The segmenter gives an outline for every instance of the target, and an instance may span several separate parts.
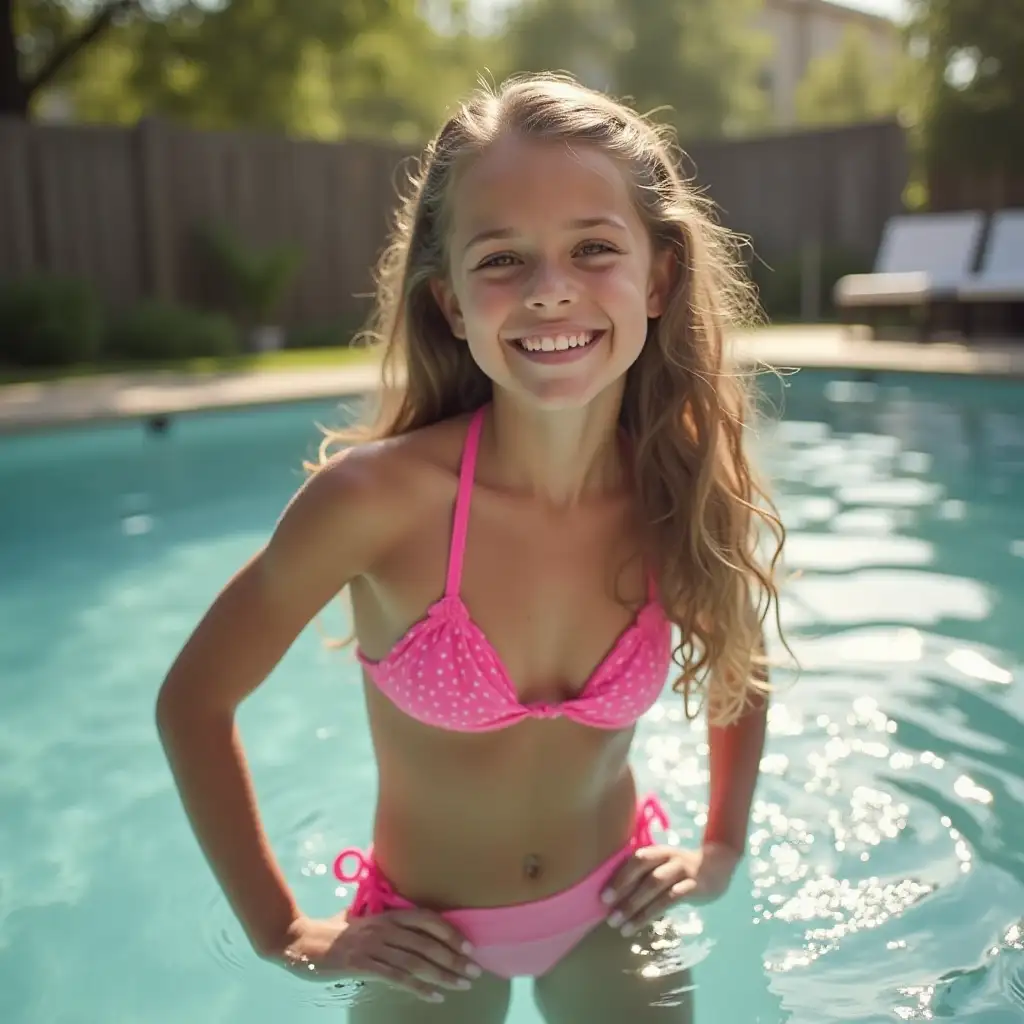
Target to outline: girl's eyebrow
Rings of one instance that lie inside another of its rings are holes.
[[[567,222],[563,227],[567,230],[580,230],[603,226],[610,227],[620,230],[627,230],[627,226],[624,221],[613,215],[603,215],[587,218],[578,219]],[[483,231],[473,236],[465,245],[464,251],[484,242],[509,239],[516,236],[516,231],[511,228],[497,228]]]

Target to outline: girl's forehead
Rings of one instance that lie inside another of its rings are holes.
[[[594,146],[560,141],[533,140],[507,135],[493,143],[462,168],[449,198],[453,239],[456,247],[482,232],[526,230],[533,226],[594,219],[601,217],[616,218],[632,229],[641,228],[624,165]]]

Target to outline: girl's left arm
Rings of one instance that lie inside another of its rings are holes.
[[[740,718],[728,726],[710,726],[708,731],[710,783],[708,819],[704,834],[704,845],[723,844],[741,858],[745,853],[751,808],[765,742],[767,714],[769,703],[766,695],[756,694]]]
[[[707,902],[724,894],[746,849],[750,813],[764,746],[769,701],[760,691],[751,697],[742,716],[729,726],[709,726],[710,795],[708,817],[700,850],[693,850],[660,844],[637,849],[616,872],[602,898],[609,908],[607,923],[628,936],[664,913],[673,904],[682,901]]]

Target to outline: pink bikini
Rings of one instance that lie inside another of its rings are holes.
[[[397,707],[424,724],[453,731],[480,732],[510,727],[524,720],[564,717],[591,727],[613,730],[628,728],[655,704],[663,689],[671,663],[671,624],[657,602],[653,585],[649,588],[648,601],[577,695],[557,703],[522,703],[502,662],[462,602],[460,587],[475,467],[485,408],[480,408],[470,420],[461,464],[445,592],[382,659],[370,660],[359,649],[356,654],[370,679]],[[654,796],[639,805],[633,833],[628,844],[575,886],[542,900],[512,906],[445,911],[443,915],[474,945],[474,958],[483,968],[503,977],[539,976],[551,968],[608,914],[599,893],[620,864],[638,847],[650,845],[652,824],[669,825],[664,811]],[[349,848],[338,855],[333,869],[341,881],[359,883],[350,911],[355,917],[413,905],[396,893],[373,861],[372,852]],[[347,858],[357,859],[355,872],[344,870]]]

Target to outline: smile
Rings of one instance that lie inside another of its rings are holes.
[[[605,330],[590,331],[561,332],[549,334],[534,334],[509,340],[513,347],[523,355],[532,360],[547,362],[570,360],[581,356],[603,337]]]

